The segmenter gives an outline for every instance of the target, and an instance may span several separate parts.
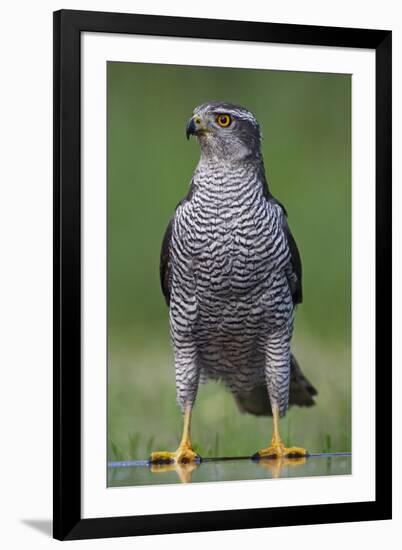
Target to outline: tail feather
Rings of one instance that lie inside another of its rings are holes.
[[[289,407],[293,405],[304,406],[309,407],[315,404],[313,397],[317,395],[317,391],[314,387],[303,374],[295,357],[292,354],[291,359],[290,386],[289,389]],[[250,391],[238,393],[234,395],[237,405],[242,413],[247,413],[259,416],[272,416],[272,411],[268,395],[266,384],[260,384]]]

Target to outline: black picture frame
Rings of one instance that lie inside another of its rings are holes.
[[[389,519],[392,513],[391,414],[391,238],[391,139],[392,133],[391,110],[391,31],[253,22],[62,10],[54,13],[54,511],[53,534],[55,538],[63,540],[266,527]],[[94,32],[211,39],[373,49],[376,57],[376,327],[376,494],[375,501],[286,507],[219,511],[82,519],[81,510],[81,219],[81,105],[81,32]]]

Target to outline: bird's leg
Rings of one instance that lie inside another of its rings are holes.
[[[192,449],[191,438],[191,408],[187,408],[184,413],[183,431],[181,440],[178,448],[176,452],[176,458],[175,456],[177,462],[186,463],[195,461],[199,458],[196,452]]]
[[[150,459],[151,464],[179,463],[187,463],[200,461],[199,455],[193,450],[191,442],[191,407],[186,407],[184,411],[183,431],[180,443],[176,451],[172,452],[162,451],[152,452]]]
[[[273,405],[272,409],[273,417],[273,432],[271,442],[269,446],[258,451],[253,457],[254,459],[269,458],[276,458],[280,459],[284,457],[291,458],[298,458],[308,456],[307,452],[304,448],[298,447],[285,447],[279,431],[279,409],[277,405]]]
[[[191,441],[191,413],[197,394],[200,373],[198,359],[198,350],[192,334],[192,320],[187,321],[187,325],[180,317],[180,322],[175,318],[176,310],[171,308],[171,329],[173,336],[175,356],[176,385],[177,399],[183,414],[183,430],[181,439],[178,448],[173,452],[153,452],[150,458],[150,462],[154,464],[181,463],[199,462],[200,458],[192,448]],[[193,312],[193,304],[191,303],[188,307]]]
[[[306,449],[296,447],[286,448],[280,435],[279,422],[280,416],[286,412],[288,405],[290,374],[290,342],[292,327],[282,326],[270,336],[267,342],[266,353],[266,365],[265,370],[269,397],[272,409],[273,423],[273,432],[271,442],[269,446],[258,451],[253,457],[254,459],[267,458],[284,458],[282,457],[297,458],[302,457],[307,455]]]

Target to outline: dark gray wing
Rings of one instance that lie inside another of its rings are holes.
[[[284,214],[282,227],[288,243],[291,257],[291,272],[288,278],[293,300],[293,304],[296,305],[302,303],[303,296],[302,293],[302,266],[300,254],[295,240],[291,232],[287,222],[286,216]]]
[[[173,230],[176,212],[177,208],[188,200],[191,200],[194,190],[194,185],[192,180],[191,182],[187,196],[180,201],[176,207],[175,212],[167,227],[163,238],[160,256],[160,278],[161,288],[167,304],[168,306],[170,303],[172,272],[171,251]]]
[[[272,195],[269,190],[268,184],[265,177],[265,171],[262,164],[260,176],[262,182],[263,190],[266,200],[272,202],[277,205],[282,209],[284,215],[283,216],[282,228],[287,240],[291,257],[291,268],[288,275],[288,281],[292,296],[293,304],[296,305],[302,303],[303,296],[302,291],[302,266],[300,254],[295,240],[290,230],[287,220],[287,212],[284,206],[276,199]]]
[[[282,228],[287,240],[291,258],[291,264],[288,276],[288,282],[292,296],[293,304],[296,305],[302,303],[303,296],[302,293],[302,266],[300,254],[295,240],[287,222],[287,213],[285,208],[278,200],[271,196],[266,199],[280,206],[283,212],[282,223]]]
[[[171,245],[173,228],[174,220],[174,216],[170,221],[168,225],[163,238],[161,251],[160,258],[160,280],[162,291],[166,302],[168,306],[170,302],[171,282],[172,275],[171,256]]]

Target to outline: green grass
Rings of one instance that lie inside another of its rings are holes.
[[[175,401],[175,385],[173,361],[169,340],[131,348],[119,346],[116,338],[109,350],[109,460],[146,459],[152,450],[174,450],[177,446],[181,429],[181,416]],[[282,422],[283,437],[287,445],[304,446],[311,452],[351,451],[350,374],[350,350],[318,347],[314,340],[304,335],[298,335],[295,339],[294,349],[304,371],[319,392],[316,406],[309,408],[291,408]],[[235,456],[250,455],[268,443],[271,430],[271,419],[244,415],[239,412],[230,394],[221,384],[212,383],[200,386],[193,416],[193,439],[195,448],[203,456]]]
[[[114,63],[108,63],[108,70],[108,393],[108,446],[110,459],[144,459],[153,450],[176,449],[181,429],[181,418],[176,402],[173,358],[170,346],[167,309],[159,287],[159,252],[164,231],[178,201],[185,195],[199,156],[197,142],[185,140],[185,126],[194,106],[211,99],[222,99],[244,105],[255,113],[262,127],[264,161],[272,193],[287,207],[290,225],[302,255],[304,302],[297,310],[293,349],[304,372],[318,389],[317,406],[305,409],[293,408],[281,423],[285,444],[303,446],[311,452],[350,450],[351,436],[351,75]],[[240,414],[230,394],[219,383],[200,387],[193,417],[193,442],[202,456],[251,454],[269,442],[272,420]]]

